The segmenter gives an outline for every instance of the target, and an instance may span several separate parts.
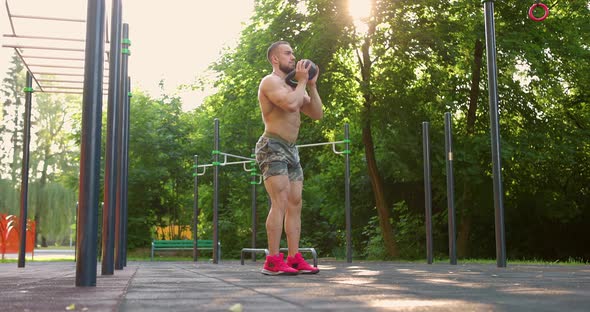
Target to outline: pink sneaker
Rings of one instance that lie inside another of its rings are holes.
[[[302,253],[298,253],[293,257],[289,256],[287,259],[287,265],[292,268],[297,270],[301,274],[315,274],[319,272],[319,269],[308,264],[304,259],[301,254]]]
[[[297,269],[292,268],[285,263],[283,259],[284,257],[283,252],[273,256],[267,256],[264,266],[261,272],[266,275],[296,275],[299,273]]]

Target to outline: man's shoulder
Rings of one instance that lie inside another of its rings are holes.
[[[259,87],[262,90],[272,90],[280,88],[288,87],[288,86],[282,78],[276,75],[271,73],[262,78]]]
[[[281,82],[282,80],[280,77],[272,73],[269,74],[262,78],[261,83],[262,85],[262,83],[273,82],[271,83]]]

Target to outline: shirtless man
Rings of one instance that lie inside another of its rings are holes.
[[[271,207],[266,222],[269,253],[261,273],[269,275],[278,275],[313,274],[318,273],[319,269],[309,265],[298,251],[300,238],[303,179],[303,173],[297,149],[295,145],[301,122],[301,112],[315,120],[323,118],[323,105],[316,87],[316,83],[320,69],[310,81],[308,75],[309,67],[301,60],[297,62],[290,44],[284,41],[274,42],[268,49],[267,57],[274,71],[262,79],[258,92],[259,104],[265,126],[265,131],[256,144],[256,160],[262,171],[265,187],[271,199]],[[279,252],[281,238],[283,230],[283,223],[287,237],[288,251],[287,263],[284,262],[283,254]],[[296,70],[295,78],[298,83],[294,89],[285,83],[284,78],[294,69]]]

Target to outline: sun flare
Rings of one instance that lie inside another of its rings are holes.
[[[350,16],[355,20],[361,20],[369,16],[370,15],[371,3],[374,0],[348,0],[348,7]]]

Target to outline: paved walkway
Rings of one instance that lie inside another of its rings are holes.
[[[320,273],[316,275],[282,276],[271,277],[260,274],[261,262],[247,262],[243,266],[237,261],[224,261],[220,264],[181,262],[130,262],[124,270],[116,271],[113,276],[97,276],[97,287],[75,287],[75,262],[32,262],[19,269],[15,263],[0,264],[0,310],[5,311],[254,311],[536,311],[590,311],[590,266],[521,266],[508,264],[508,268],[500,269],[493,265],[477,265],[417,264],[386,262],[357,262],[351,263],[320,260]]]

